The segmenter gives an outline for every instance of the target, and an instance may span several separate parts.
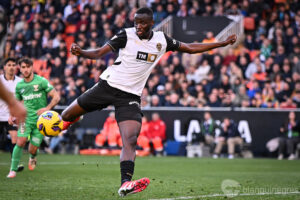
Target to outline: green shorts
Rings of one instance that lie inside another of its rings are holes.
[[[25,137],[29,138],[30,143],[34,145],[35,146],[39,147],[42,141],[44,136],[41,134],[36,126],[36,123],[28,123],[28,122],[23,124],[19,127],[17,136],[20,137]]]

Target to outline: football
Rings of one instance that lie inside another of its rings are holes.
[[[46,111],[40,115],[37,121],[37,127],[41,134],[45,136],[52,137],[58,136],[61,131],[62,131],[63,125],[63,121],[59,113],[58,113],[54,111]]]

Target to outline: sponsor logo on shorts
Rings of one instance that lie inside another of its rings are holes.
[[[137,104],[135,105],[140,106],[139,102],[135,101],[130,101],[129,104],[130,105]]]
[[[34,137],[32,137],[32,141],[36,143],[40,143],[40,138]]]

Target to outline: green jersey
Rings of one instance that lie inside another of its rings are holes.
[[[25,106],[27,110],[27,114],[26,123],[36,123],[36,122],[38,118],[37,111],[41,108],[46,107],[48,104],[47,99],[47,95],[53,88],[53,86],[44,78],[40,76],[36,75],[34,75],[34,79],[30,82],[26,82],[23,78],[17,85],[15,94],[17,99],[21,101],[24,101],[24,106]]]

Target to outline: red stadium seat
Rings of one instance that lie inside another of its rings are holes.
[[[70,49],[72,44],[75,40],[74,36],[68,36],[64,38],[66,45],[67,50],[68,49],[67,54],[68,58],[70,56],[70,52],[69,49]]]
[[[51,68],[47,68],[47,62],[44,60],[33,60],[33,68],[35,72],[39,75],[44,77],[44,78],[48,79],[50,78]]]
[[[250,17],[245,17],[244,20],[244,28],[247,30],[251,30],[249,31],[255,30],[255,23],[254,18]]]

